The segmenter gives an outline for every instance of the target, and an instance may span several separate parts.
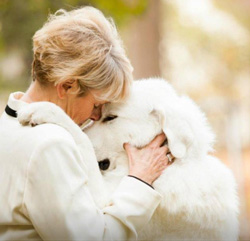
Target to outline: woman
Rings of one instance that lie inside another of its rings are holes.
[[[46,101],[52,102],[60,107],[79,125],[88,119],[99,120],[103,104],[109,101],[121,101],[128,95],[132,77],[132,68],[125,54],[115,27],[111,21],[106,19],[101,12],[91,7],[86,7],[68,12],[62,10],[51,16],[42,28],[36,32],[33,38],[34,56],[32,71],[33,81],[26,93],[17,92],[10,95],[7,107],[0,120],[0,179],[2,186],[0,190],[0,240],[124,240],[135,237],[139,229],[148,222],[161,199],[160,195],[150,186],[159,176],[166,167],[168,162],[166,155],[167,147],[160,147],[166,136],[160,134],[147,147],[138,150],[126,143],[125,148],[130,160],[130,176],[124,178],[111,200],[110,205],[100,210],[95,204],[90,194],[88,184],[88,174],[82,167],[83,158],[70,133],[59,126],[50,124],[36,126],[35,128],[28,126],[21,126],[17,121],[16,112],[23,106],[33,102]]]

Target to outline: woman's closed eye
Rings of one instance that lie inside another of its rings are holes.
[[[119,116],[113,115],[109,115],[105,117],[102,121],[103,123],[108,122],[117,118]]]

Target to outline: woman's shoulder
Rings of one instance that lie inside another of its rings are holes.
[[[71,143],[72,145],[76,145],[76,144],[70,132],[68,131],[64,128],[58,125],[54,124],[47,123],[45,124],[41,124],[34,127],[31,127],[27,134],[39,145],[43,145],[49,142],[59,142],[66,143],[64,142]]]

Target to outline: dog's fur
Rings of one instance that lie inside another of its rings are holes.
[[[87,134],[92,142],[99,162],[105,159],[110,161],[109,169],[101,171],[109,194],[114,191],[123,176],[128,175],[128,163],[127,156],[123,148],[123,143],[128,142],[138,147],[144,146],[163,130],[167,137],[169,148],[175,160],[153,184],[155,189],[162,194],[163,198],[151,221],[139,234],[139,239],[150,240],[237,240],[238,234],[238,200],[235,181],[230,170],[216,158],[210,155],[214,137],[205,117],[195,103],[187,97],[177,95],[173,89],[166,81],[157,79],[137,81],[133,84],[132,92],[125,103],[112,103],[105,106],[102,119],[86,130]],[[47,121],[44,115],[38,120],[32,120],[37,124]],[[27,120],[27,116],[21,115],[20,119]],[[59,118],[62,124],[62,116]],[[56,121],[48,120],[56,123]]]

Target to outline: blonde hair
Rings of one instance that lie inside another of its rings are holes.
[[[50,15],[48,20],[41,29],[36,32],[33,37],[33,48],[34,56],[32,70],[33,81],[37,80],[40,84],[45,85],[52,83],[56,85],[67,80],[77,80],[79,87],[78,94],[82,96],[89,90],[102,90],[101,96],[95,96],[98,100],[112,101],[117,101],[122,99],[127,96],[132,80],[132,73],[133,69],[125,53],[123,46],[112,19],[108,19],[98,10],[92,7],[83,7],[68,12],[64,10],[58,10],[54,15]]]

